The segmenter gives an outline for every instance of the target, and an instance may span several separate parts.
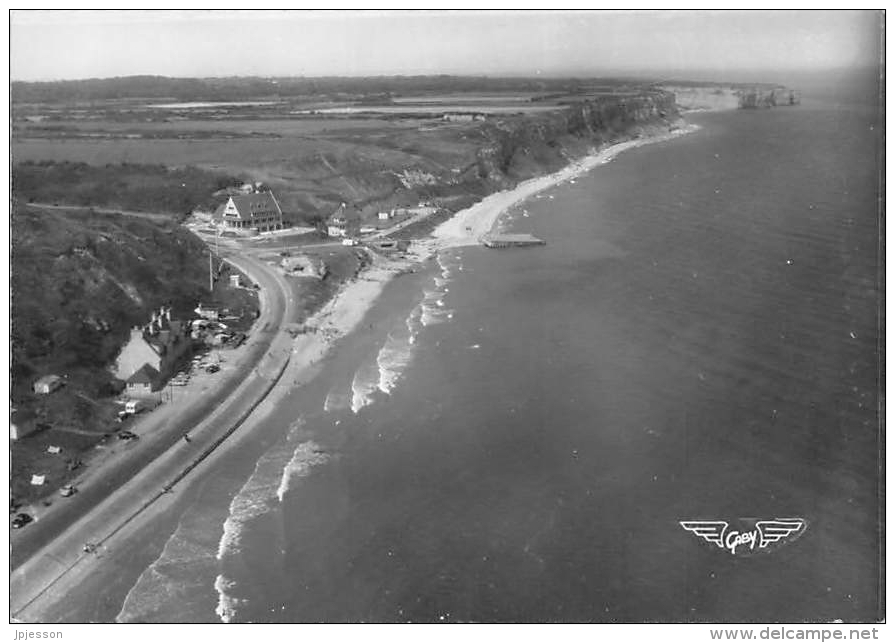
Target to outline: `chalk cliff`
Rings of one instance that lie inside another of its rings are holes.
[[[680,120],[673,93],[662,91],[650,91],[635,95],[612,97],[585,98],[571,102],[559,111],[508,119],[491,120],[483,124],[482,131],[487,141],[478,152],[474,175],[468,174],[467,180],[478,180],[504,187],[508,184],[555,170],[605,144],[642,136],[653,131],[675,128]]]
[[[740,109],[767,108],[800,104],[801,97],[798,91],[783,86],[763,85],[734,85],[712,84],[701,85],[687,84],[663,85],[663,89],[674,94],[679,108],[684,110],[715,111]]]

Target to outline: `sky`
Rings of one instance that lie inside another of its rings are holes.
[[[815,11],[650,11],[628,12],[576,11],[551,12],[517,11],[244,11],[222,10],[178,11],[40,11],[12,10],[10,20],[10,67],[12,80],[48,80],[94,78],[147,74],[181,77],[238,76],[341,76],[442,74],[553,76],[646,72],[698,76],[731,76],[781,69],[803,71],[879,64],[881,18],[877,12]]]

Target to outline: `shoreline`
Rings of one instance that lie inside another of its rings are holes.
[[[290,356],[282,371],[276,378],[278,382],[290,382],[289,386],[275,385],[233,432],[229,439],[221,444],[179,481],[161,501],[145,508],[137,518],[110,536],[103,545],[110,552],[124,552],[128,540],[173,506],[201,476],[252,434],[253,430],[293,388],[310,382],[319,372],[319,365],[337,342],[355,330],[393,278],[431,259],[442,250],[479,244],[479,238],[491,230],[511,207],[544,190],[568,181],[612,160],[626,150],[679,137],[700,129],[696,125],[684,124],[679,129],[627,140],[604,147],[551,174],[529,179],[512,188],[491,194],[472,206],[460,211],[435,229],[430,238],[413,240],[403,258],[390,259],[371,253],[373,264],[340,287],[334,296],[320,310],[304,322],[310,331],[293,336],[288,343]],[[53,587],[44,597],[42,591],[19,612],[28,622],[45,622],[44,616],[88,575],[115,574],[114,566],[82,559],[46,588]]]
[[[452,218],[438,226],[432,234],[439,242],[439,248],[459,247],[478,244],[481,237],[491,231],[501,216],[510,208],[542,191],[568,181],[611,161],[624,151],[677,138],[698,131],[701,126],[681,121],[682,127],[662,133],[635,138],[611,144],[569,164],[554,173],[525,180],[512,188],[490,194],[477,203],[456,213]]]

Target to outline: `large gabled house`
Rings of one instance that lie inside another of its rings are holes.
[[[345,203],[342,203],[326,222],[327,230],[327,235],[331,237],[346,237],[349,233],[350,223],[348,217],[347,207]]]
[[[221,205],[215,213],[215,220],[225,228],[251,230],[262,232],[283,229],[284,225],[282,211],[272,192],[259,193],[234,195],[230,196],[227,202]]]
[[[128,342],[122,347],[113,369],[116,377],[126,382],[128,393],[133,396],[143,396],[159,390],[174,373],[191,346],[189,323],[171,319],[171,307],[163,307],[157,312],[153,312],[149,324],[132,329]]]

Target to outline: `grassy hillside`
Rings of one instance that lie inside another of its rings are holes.
[[[145,324],[151,311],[166,303],[172,305],[174,318],[190,319],[197,299],[210,303],[223,303],[252,320],[258,297],[253,292],[228,288],[226,279],[217,280],[214,296],[208,296],[207,256],[204,244],[194,235],[178,225],[141,218],[85,211],[41,210],[26,206],[12,210],[11,338],[11,384],[12,422],[32,434],[11,444],[12,464],[12,496],[18,501],[30,501],[52,492],[75,475],[67,465],[91,452],[96,443],[118,426],[114,421],[120,407],[113,403],[120,385],[108,370],[133,325]],[[31,390],[35,378],[52,373],[64,377],[65,385],[51,395],[36,395]],[[32,472],[48,475],[47,487],[32,487],[29,483]],[[62,447],[62,455],[47,454],[49,445]]]
[[[100,394],[109,383],[103,368],[111,361],[133,325],[146,322],[151,310],[170,302],[176,313],[187,314],[207,284],[207,265],[203,242],[184,229],[131,217],[76,211],[42,211],[25,206],[14,210],[12,230],[12,320],[13,404],[29,396],[31,380],[45,373],[73,374],[78,372],[89,376],[83,383],[91,394]]]
[[[188,213],[195,207],[212,208],[218,200],[213,197],[214,191],[243,183],[236,177],[209,172],[195,167],[180,167],[170,168],[160,165],[132,164],[128,163],[99,165],[91,165],[81,162],[62,162],[42,161],[18,163],[14,166],[12,180],[13,191],[18,201],[68,205],[79,205],[135,211],[171,214],[176,219]]]

